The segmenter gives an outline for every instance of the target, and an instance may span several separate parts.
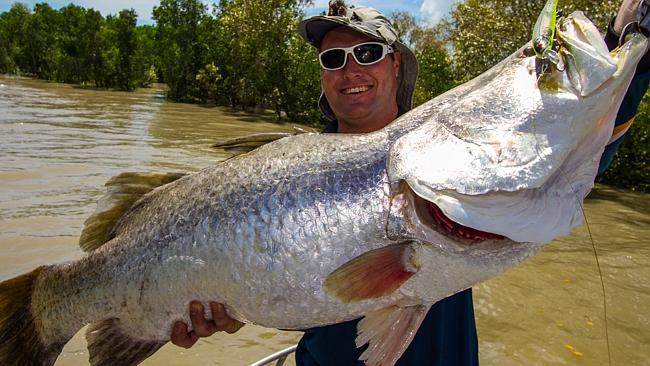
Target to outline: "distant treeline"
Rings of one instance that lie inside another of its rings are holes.
[[[163,0],[153,10],[154,26],[137,26],[135,10],[122,10],[116,15],[103,16],[95,10],[72,5],[55,10],[45,3],[35,5],[33,10],[18,2],[0,16],[0,73],[24,74],[55,81],[105,88],[132,90],[158,81],[168,84],[168,98],[177,101],[225,105],[240,109],[261,108],[274,110],[278,118],[306,124],[319,124],[323,122],[317,103],[320,92],[319,68],[315,51],[297,35],[297,25],[305,16],[303,10],[313,0],[221,0],[210,13],[201,0]],[[416,105],[478,75],[510,54],[530,40],[531,30],[544,2],[512,0],[461,0],[450,14],[436,25],[426,25],[404,11],[390,14],[402,40],[416,52],[420,70],[414,101]],[[603,182],[621,187],[649,190],[648,153],[650,149],[650,101],[645,99],[635,124],[607,175],[601,178]],[[564,15],[580,8],[604,31],[619,5],[621,0],[575,0],[560,7]]]
[[[23,4],[15,3],[9,11],[0,15],[0,72],[32,75],[44,79],[99,87],[132,90],[137,87],[149,85],[156,80],[154,53],[155,28],[151,27],[136,27],[136,13],[132,10],[123,10],[117,15],[104,17],[98,12],[92,9],[86,9],[72,4],[55,11],[47,3],[37,4],[32,11]]]

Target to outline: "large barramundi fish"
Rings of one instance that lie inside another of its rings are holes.
[[[361,358],[371,365],[392,365],[405,350],[430,306],[437,301],[472,286],[523,261],[546,243],[581,223],[583,199],[592,186],[600,155],[613,130],[613,121],[640,58],[647,50],[647,38],[635,34],[619,49],[609,53],[596,28],[580,13],[575,13],[558,23],[559,54],[565,65],[537,73],[534,54],[526,46],[479,77],[411,111],[382,130],[370,134],[343,135],[306,134],[284,138],[198,172],[166,183],[139,198],[107,231],[101,221],[108,215],[101,204],[82,235],[82,246],[91,252],[79,261],[41,267],[0,284],[0,365],[51,365],[71,337],[86,324],[90,361],[92,365],[133,365],[141,362],[169,340],[172,324],[179,319],[189,322],[188,303],[194,299],[223,302],[230,316],[241,321],[280,329],[303,329],[364,317],[358,325],[357,345],[370,344]],[[110,185],[121,192],[148,190],[130,182],[128,173]],[[120,179],[129,187],[120,191]]]

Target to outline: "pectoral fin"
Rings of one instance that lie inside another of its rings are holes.
[[[397,244],[367,252],[343,265],[330,274],[326,280],[324,285],[327,292],[345,302],[351,302],[380,297],[392,293],[411,277],[418,270],[418,266],[413,257],[414,252],[410,242],[401,244]]]
[[[396,306],[392,306],[387,308],[381,309],[368,314],[358,323],[358,335],[355,341],[358,348],[368,343],[368,347],[359,358],[369,366],[390,366],[394,365],[408,347],[427,313],[429,308],[428,306],[413,306],[404,308]]]

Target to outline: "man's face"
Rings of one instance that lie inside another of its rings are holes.
[[[337,118],[339,125],[339,132],[348,133],[358,133],[375,131],[382,128],[396,118],[398,111],[396,97],[398,84],[397,79],[401,58],[398,52],[388,56],[376,64],[364,66],[357,64],[352,55],[348,55],[347,61],[344,68],[333,71],[320,69],[324,92],[329,104]],[[322,40],[320,51],[336,47],[348,47],[375,40],[347,28],[340,27],[328,32]]]

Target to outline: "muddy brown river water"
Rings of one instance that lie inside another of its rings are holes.
[[[94,210],[97,198],[104,193],[103,185],[110,177],[124,171],[194,171],[230,156],[227,152],[210,148],[210,144],[223,139],[256,132],[293,130],[291,125],[273,123],[273,117],[245,114],[224,109],[166,102],[160,89],[147,89],[132,93],[80,89],[72,86],[0,75],[0,280],[5,280],[40,265],[76,259],[83,255],[76,243],[85,218]],[[650,365],[650,195],[598,186],[586,201],[585,211],[590,231],[585,226],[575,229],[571,236],[554,241],[539,254],[518,267],[474,288],[481,365],[607,365],[611,358],[611,365]],[[234,335],[221,334],[202,340],[189,351],[167,344],[143,365],[245,365],[297,342],[301,333],[247,326]],[[79,332],[65,348],[55,365],[88,365],[83,332]],[[594,247],[598,255],[602,276],[598,269]]]

